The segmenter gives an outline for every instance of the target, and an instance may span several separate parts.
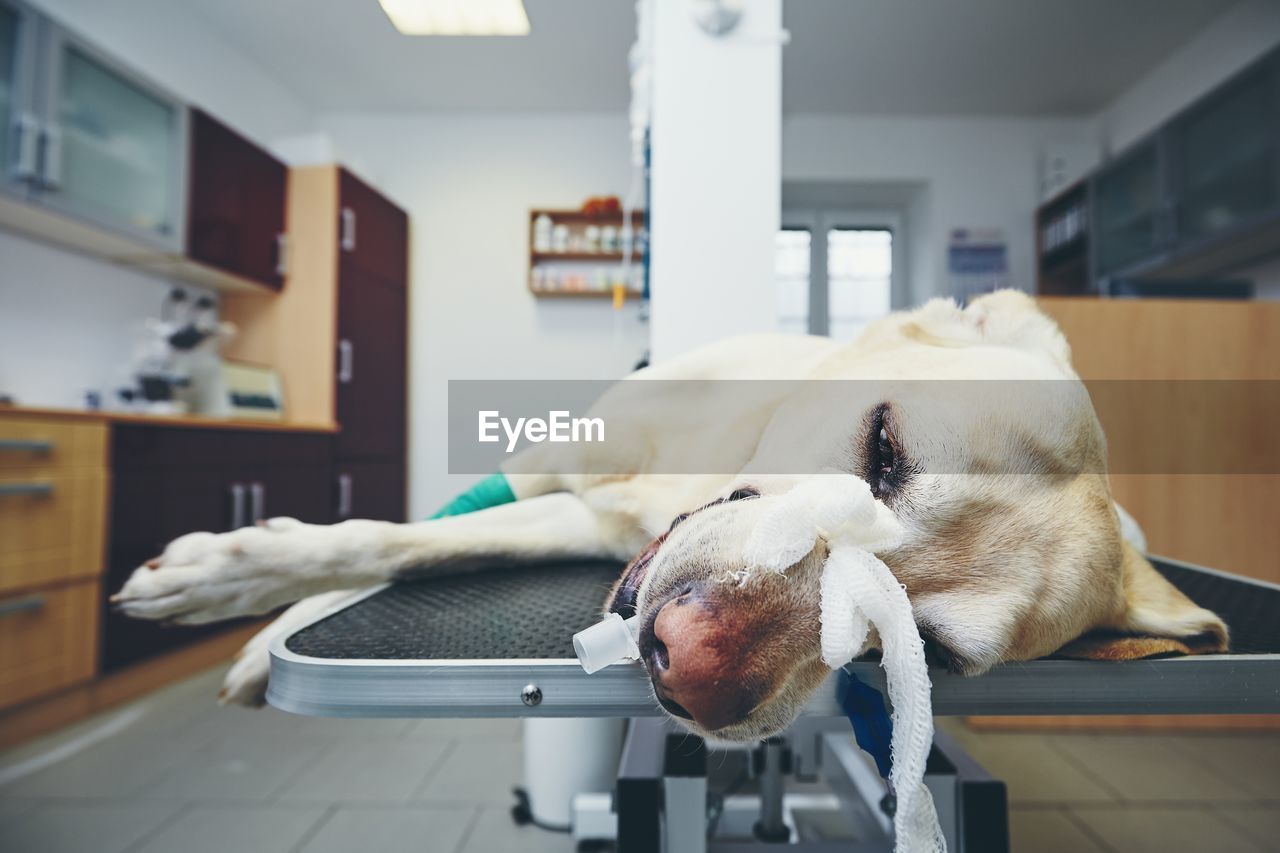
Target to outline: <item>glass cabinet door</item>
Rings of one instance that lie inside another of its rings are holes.
[[[22,7],[0,0],[0,120],[3,124],[0,134],[0,184],[17,184],[34,178],[37,166],[38,121],[34,113],[31,85],[34,76],[35,18]]]
[[[14,168],[13,149],[18,132],[16,102],[16,87],[19,22],[18,14],[15,9],[0,5],[0,117],[4,122],[5,133],[0,134],[0,163],[4,164],[6,172]]]
[[[156,93],[60,33],[51,40],[50,119],[44,150],[43,183],[53,202],[71,213],[112,227],[180,246],[180,224],[184,165],[185,113],[181,105]]]
[[[1164,202],[1160,169],[1159,147],[1152,141],[1100,171],[1095,187],[1095,209],[1094,224],[1096,232],[1099,273],[1111,273],[1153,255],[1159,247],[1158,221]]]
[[[1173,128],[1175,177],[1179,192],[1178,240],[1193,240],[1224,232],[1280,207],[1280,100],[1275,70],[1269,66],[1232,84],[1178,122]]]

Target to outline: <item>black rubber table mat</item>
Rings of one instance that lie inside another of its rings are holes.
[[[397,584],[297,632],[285,644],[294,653],[316,658],[387,660],[517,660],[574,658],[571,635],[599,620],[608,592],[621,575],[622,564],[611,562],[586,562],[566,565],[483,571]]]
[[[1280,589],[1225,577],[1219,574],[1152,560],[1157,569],[1195,603],[1218,614],[1229,627],[1232,654],[1280,654]]]
[[[295,633],[285,644],[295,654],[322,659],[374,660],[525,660],[574,658],[571,635],[597,621],[609,589],[620,575],[622,565],[611,562],[473,572],[394,585]],[[1157,568],[1196,603],[1219,614],[1231,629],[1233,654],[1280,653],[1280,590],[1155,560]]]

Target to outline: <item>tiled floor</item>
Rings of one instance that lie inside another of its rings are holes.
[[[3,853],[256,851],[462,853],[567,851],[573,848],[567,837],[515,826],[510,819],[511,788],[520,782],[520,727],[516,721],[358,721],[295,717],[268,709],[256,712],[217,708],[211,701],[222,671],[214,670],[0,757],[0,775],[118,720],[120,732],[0,787],[0,849]],[[1014,850],[1036,853],[1096,853],[1280,851],[1280,734],[1182,736],[977,734],[949,721],[943,724],[975,758],[1009,785]]]

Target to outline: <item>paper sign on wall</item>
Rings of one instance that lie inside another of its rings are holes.
[[[982,294],[1010,286],[1008,267],[1008,253],[1004,233],[1001,229],[990,228],[980,229],[958,229],[951,230],[948,248],[948,275],[951,294],[962,303]]]

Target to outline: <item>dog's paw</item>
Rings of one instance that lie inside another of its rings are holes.
[[[256,708],[264,705],[270,670],[270,646],[277,638],[289,635],[316,618],[327,609],[352,595],[353,590],[339,590],[305,598],[286,610],[276,619],[252,637],[236,655],[234,663],[225,676],[218,698],[219,704]]]
[[[265,643],[256,646],[251,640],[241,651],[225,676],[217,698],[220,705],[228,706],[233,705],[251,708],[259,708],[264,706],[269,677],[270,667],[269,646]]]
[[[245,615],[262,614],[307,592],[298,588],[297,566],[306,564],[325,528],[302,524],[292,519],[273,519],[257,526],[220,534],[203,532],[188,534],[172,542],[161,555],[137,569],[111,601],[117,610],[131,617],[185,624],[197,624]]]

